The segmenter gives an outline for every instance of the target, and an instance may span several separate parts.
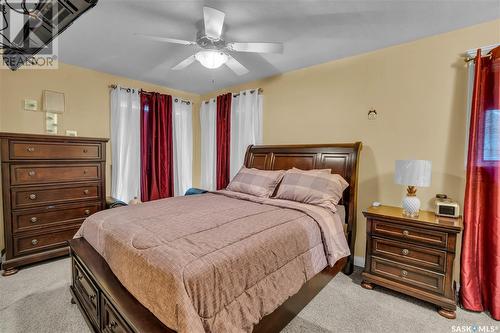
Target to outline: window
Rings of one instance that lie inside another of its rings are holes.
[[[483,161],[500,161],[500,110],[487,110],[485,113],[484,136],[483,153]]]

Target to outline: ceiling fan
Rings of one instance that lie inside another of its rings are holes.
[[[194,61],[198,61],[205,67],[211,69],[218,68],[224,64],[232,70],[236,75],[243,75],[249,72],[249,70],[229,54],[235,52],[270,53],[283,53],[283,44],[266,42],[259,43],[251,42],[229,42],[225,41],[222,35],[225,13],[209,7],[203,7],[204,21],[204,31],[198,31],[196,41],[190,41],[159,36],[144,34],[135,34],[144,37],[153,40],[189,46],[197,46],[202,49],[171,68],[173,70],[181,70],[191,65]]]

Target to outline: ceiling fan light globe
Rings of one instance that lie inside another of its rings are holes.
[[[225,53],[220,51],[214,50],[203,50],[195,54],[195,56],[196,60],[200,62],[203,66],[210,69],[214,69],[218,68],[224,64],[228,61],[228,55]]]

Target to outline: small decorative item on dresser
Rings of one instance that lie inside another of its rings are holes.
[[[416,195],[417,187],[428,187],[431,183],[431,168],[432,164],[431,161],[423,160],[397,160],[395,164],[395,175],[394,179],[397,184],[406,185],[408,186],[407,191],[407,195],[402,199],[403,213],[404,216],[413,217],[418,217],[420,208],[420,201]]]
[[[436,216],[433,212],[421,211],[418,218],[403,217],[401,208],[386,206],[372,207],[363,212],[367,220],[367,233],[365,267],[361,286],[367,289],[373,289],[374,285],[379,285],[437,305],[439,314],[449,319],[454,319],[456,307],[455,296],[453,285],[453,266],[456,250],[457,235],[462,231],[462,218],[448,218]]]

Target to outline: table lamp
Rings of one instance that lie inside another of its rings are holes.
[[[402,199],[403,215],[409,217],[418,217],[421,204],[420,201],[416,195],[417,187],[428,187],[431,183],[431,174],[432,162],[427,160],[396,160],[395,165],[395,178],[394,176],[395,183],[408,186],[407,191],[407,195]]]

